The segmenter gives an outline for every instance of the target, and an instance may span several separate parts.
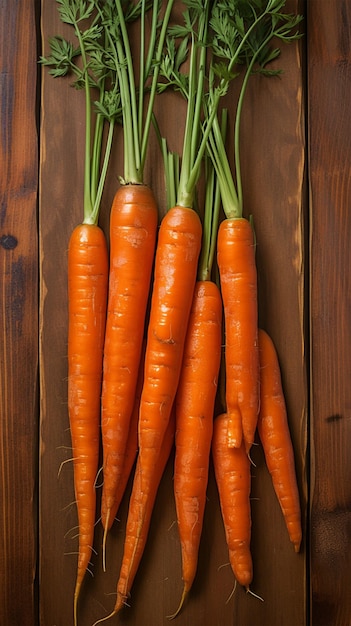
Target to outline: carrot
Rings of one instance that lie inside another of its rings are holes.
[[[265,455],[266,463],[272,479],[273,486],[283,514],[290,539],[296,552],[299,552],[302,538],[300,502],[295,469],[294,453],[289,429],[285,399],[282,387],[281,375],[278,358],[274,344],[271,338],[264,330],[259,329],[260,372],[261,388],[261,400],[258,424],[258,431]]]
[[[195,188],[199,176],[202,159],[206,145],[206,138],[202,137],[199,115],[205,64],[206,46],[199,43],[205,43],[208,24],[209,2],[206,2],[206,10],[194,9],[195,15],[188,19],[187,24],[199,23],[197,38],[198,46],[193,45],[191,51],[191,76],[189,80],[189,98],[184,132],[182,160],[177,193],[176,205],[169,208],[161,222],[155,259],[154,278],[148,327],[145,361],[144,383],[141,398],[139,420],[139,456],[141,471],[141,488],[146,502],[150,498],[153,469],[161,452],[162,443],[176,395],[180,376],[186,335],[196,281],[202,234],[202,226],[200,218],[193,208]],[[143,517],[135,521],[139,528],[138,534],[142,534]],[[196,77],[196,69],[199,65],[201,74]]]
[[[219,288],[211,279],[212,266],[216,247],[216,235],[220,205],[220,196],[211,161],[206,156],[204,173],[206,181],[203,237],[198,272],[198,279],[195,287],[185,343],[181,372],[175,403],[176,411],[176,424],[174,476],[174,490],[179,534],[181,547],[183,591],[178,609],[170,618],[174,618],[179,613],[192,586],[196,574],[199,548],[203,525],[213,426],[213,412],[216,395],[221,357],[222,329],[222,302]],[[174,177],[169,154],[166,159],[167,185],[173,188]]]
[[[124,159],[124,173],[120,178],[122,185],[115,195],[111,211],[110,224],[110,269],[108,307],[104,352],[101,425],[102,431],[103,463],[104,480],[102,498],[104,538],[113,518],[111,511],[115,509],[118,486],[123,470],[123,462],[135,393],[155,249],[158,214],[155,198],[151,190],[144,182],[144,168],[159,66],[159,60],[173,1],[167,0],[163,23],[159,18],[161,6],[156,0],[152,1],[152,15],[148,55],[144,57],[146,45],[146,13],[150,7],[143,1],[136,4],[117,1],[113,3],[105,3],[97,7],[104,22],[104,32],[112,52],[108,62],[114,61],[119,80],[123,119]],[[140,16],[140,43],[139,86],[137,81],[127,26],[127,22],[136,10]],[[144,94],[148,91],[147,107],[144,106]]]
[[[99,423],[103,344],[106,310],[108,259],[106,242],[103,232],[98,226],[82,224],[76,227],[70,238],[68,256],[68,280],[69,320],[68,347],[68,406],[73,453],[75,494],[78,514],[79,534],[79,545],[75,600],[76,604],[83,579],[91,557],[96,509],[96,499],[95,482],[98,468],[99,452]]]
[[[150,480],[149,497],[145,499],[143,488],[144,480],[140,457],[138,456],[129,506],[125,537],[124,550],[117,588],[117,597],[114,609],[109,615],[95,622],[94,626],[116,615],[125,605],[130,593],[146,544],[150,526],[153,509],[159,486],[174,443],[175,419],[173,410],[164,435],[160,453],[155,464],[150,470]],[[138,523],[141,518],[143,523]]]
[[[257,424],[259,404],[259,367],[258,340],[257,276],[255,258],[255,249],[252,229],[249,221],[244,218],[225,219],[220,225],[218,236],[218,252],[217,256],[224,309],[225,325],[226,398],[228,421],[228,446],[241,447],[240,427],[238,433],[238,412],[241,416],[242,434],[248,452],[254,440]]]
[[[183,592],[179,607],[173,617],[178,614],[188,593],[192,586],[196,573],[199,547],[202,530],[205,505],[213,424],[213,415],[221,353],[221,331],[222,303],[219,289],[213,281],[205,280],[196,283],[194,296],[186,340],[180,380],[176,397],[176,448],[174,472],[174,488],[179,534],[181,543]]]
[[[146,538],[149,517],[144,512],[151,511],[154,499],[155,470],[162,454],[164,437],[168,427],[179,380],[186,334],[196,279],[198,261],[201,245],[202,225],[199,217],[193,209],[194,191],[199,174],[201,161],[206,147],[206,136],[202,137],[202,127],[199,117],[202,89],[197,98],[189,97],[190,104],[187,114],[180,181],[176,205],[169,209],[161,221],[157,244],[145,359],[144,380],[140,404],[139,422],[138,489],[140,493],[138,508],[132,507],[125,542],[126,558],[121,576],[122,582],[118,589],[118,598],[113,614],[121,608],[135,574],[133,567],[139,563],[139,557],[135,558],[128,545],[135,545],[135,538]],[[193,46],[192,78],[188,90],[195,95],[199,85],[195,75],[195,65],[199,61],[203,81],[205,46]],[[198,40],[201,44],[207,31],[209,2],[205,2],[208,10],[197,9],[202,23]],[[198,136],[202,138],[202,147],[198,146]],[[131,569],[132,574],[123,573]],[[189,19],[188,24],[195,23]]]
[[[116,193],[111,211],[110,226],[110,260],[109,291],[103,366],[103,380],[101,405],[101,427],[103,447],[103,470],[104,478],[102,494],[102,524],[106,531],[112,523],[118,484],[123,471],[124,456],[134,402],[145,323],[145,319],[155,247],[158,216],[156,203],[150,189],[143,185],[124,185]]]
[[[60,3],[58,10],[62,21],[73,26],[78,46],[74,46],[60,36],[50,39],[51,54],[47,57],[41,57],[41,62],[52,69],[48,71],[55,77],[73,74],[75,87],[84,89],[85,99],[85,131],[83,221],[74,230],[70,237],[68,255],[68,408],[73,454],[74,483],[78,520],[78,561],[73,604],[74,624],[77,625],[78,601],[83,580],[91,557],[96,513],[96,494],[95,487],[100,447],[100,407],[103,349],[107,301],[108,273],[108,253],[105,235],[98,225],[101,199],[111,152],[115,123],[120,113],[117,75],[111,68],[109,74],[109,85],[106,84],[106,73],[100,65],[92,60],[96,52],[101,50],[99,35],[103,27],[92,2],[88,7],[83,2],[73,10],[69,3]],[[104,126],[108,127],[107,138],[103,142]],[[93,101],[97,111],[92,110]]]
[[[221,511],[223,520],[231,567],[238,582],[248,590],[253,577],[253,568],[250,548],[251,534],[251,523],[250,492],[251,486],[250,463],[243,441],[239,448],[229,447],[227,442],[229,419],[227,414],[222,414],[214,419],[214,427],[212,445],[212,452],[216,482],[219,494]]]
[[[201,242],[201,223],[197,214],[193,209],[177,206],[168,211],[161,222],[155,261],[155,270],[146,347],[144,381],[140,403],[139,430],[140,463],[143,470],[145,498],[148,492],[147,476],[159,454],[178,385],[184,349],[184,345],[196,278],[197,266]]]
[[[245,63],[245,68],[237,102],[234,124],[234,164],[230,163],[217,118],[213,122],[208,143],[208,150],[217,173],[225,216],[218,233],[218,260],[224,309],[226,344],[225,348],[226,374],[226,398],[228,418],[228,445],[240,447],[242,437],[248,453],[254,440],[258,417],[259,401],[259,363],[257,339],[257,282],[255,262],[253,233],[250,223],[245,219],[243,209],[243,196],[240,159],[240,125],[242,109],[249,78],[254,73],[277,74],[275,70],[267,70],[267,65],[280,54],[280,50],[270,45],[275,36],[284,41],[291,41],[300,35],[293,31],[302,17],[281,13],[282,3],[262,3],[258,11],[251,6],[236,7],[233,11],[233,2],[215,4],[211,24],[214,34],[213,54],[220,56],[219,70],[222,84],[228,84]],[[239,30],[240,34],[234,46],[232,33],[237,31],[238,19],[246,27]],[[212,105],[209,100],[209,113]]]

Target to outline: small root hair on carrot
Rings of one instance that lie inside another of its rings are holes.
[[[172,614],[168,616],[167,617],[168,620],[172,620],[178,616],[183,607],[183,606],[188,594],[188,590],[187,585],[184,585],[183,589],[182,594],[179,605],[176,611]]]
[[[233,588],[229,596],[226,601],[226,604],[228,604],[231,600],[236,590],[237,586],[237,581],[235,580]]]
[[[263,602],[264,602],[264,598],[263,598],[257,594],[252,591],[248,586],[246,589],[246,592],[254,597],[259,600]]]
[[[72,540],[76,540],[75,539],[79,538],[79,533],[78,528],[79,528],[78,526],[74,528],[78,529],[77,530],[77,532],[69,538]]]
[[[64,538],[67,538],[71,532],[72,533],[74,531],[76,532],[78,530],[79,526],[77,525],[73,527],[69,529],[68,529],[64,535]],[[74,536],[70,538],[74,538],[78,536],[79,535],[74,535]]]
[[[65,511],[71,507],[71,506],[76,505],[76,500],[74,500],[72,501],[66,505],[61,509],[62,512]]]
[[[255,469],[257,466],[252,459],[250,452],[252,451],[249,451],[248,456],[250,463]]]
[[[94,488],[102,488],[103,484],[103,480],[99,485],[97,481],[98,481],[99,477],[102,473],[103,469],[103,467],[101,466],[98,471],[94,482]]]
[[[224,563],[218,566],[217,571],[219,571],[225,567],[226,567],[230,566],[230,562],[225,562],[227,563]]]
[[[104,622],[112,618],[116,613],[117,612],[113,611],[111,613],[104,617],[99,619],[98,620],[94,622],[93,626],[98,626],[96,625]]]
[[[64,465],[68,463],[70,463],[76,460],[73,456],[72,458],[67,459],[61,462],[58,471],[57,478],[59,478],[61,473],[61,471]]]

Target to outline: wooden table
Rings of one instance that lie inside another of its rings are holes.
[[[190,599],[175,622],[179,626],[350,626],[351,622],[351,451],[351,281],[349,268],[351,229],[351,2],[347,0],[287,0],[288,11],[304,13],[304,40],[284,47],[278,65],[285,71],[280,78],[254,77],[250,83],[242,124],[242,160],[245,212],[253,214],[257,238],[260,324],[273,336],[279,355],[294,447],[303,514],[304,537],[301,553],[296,556],[290,544],[259,445],[253,450],[252,515],[253,590],[264,602],[238,588],[228,602],[234,582],[229,566],[215,483],[211,468],[198,574]],[[50,35],[67,32],[59,21],[55,0],[3,0],[0,4],[1,55],[0,60],[0,172],[1,198],[0,249],[1,277],[0,324],[2,339],[0,347],[1,396],[0,435],[0,626],[67,626],[72,623],[72,598],[75,575],[77,541],[74,529],[76,523],[71,464],[60,465],[71,456],[67,411],[67,341],[66,256],[69,234],[82,217],[84,110],[82,93],[73,91],[68,80],[53,80],[36,62]],[[113,623],[134,626],[161,626],[176,607],[181,589],[179,545],[172,492],[172,458],[160,486],[146,551],[133,590],[131,605]],[[96,525],[96,553],[82,593],[79,626],[88,626],[112,609],[128,504],[125,498],[109,540],[108,567],[104,574],[101,565],[101,527]],[[179,149],[182,104],[171,96],[157,109],[161,127],[167,129],[173,149]],[[102,202],[101,224],[107,233],[109,209],[121,171],[120,133],[116,133],[113,159]],[[165,201],[161,158],[154,137],[145,176],[156,192],[160,211]]]

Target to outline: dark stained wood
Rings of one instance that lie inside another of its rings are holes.
[[[71,463],[59,466],[71,456],[67,412],[67,341],[66,250],[71,229],[82,219],[82,194],[84,109],[83,94],[72,90],[68,80],[53,80],[44,70],[42,96],[40,217],[42,285],[41,312],[41,487],[40,564],[41,624],[71,624],[77,541]],[[249,90],[242,132],[242,149],[246,212],[253,214],[257,233],[261,323],[274,337],[280,356],[286,392],[304,515],[306,510],[307,391],[305,349],[305,230],[306,208],[304,186],[305,158],[303,81],[301,48],[296,44],[284,48],[279,63],[285,72],[281,79],[254,79]],[[259,626],[304,626],[306,609],[305,540],[301,554],[296,555],[291,547],[260,449],[258,445],[253,452],[253,487],[252,491],[254,580],[252,590],[264,598],[264,602],[238,588],[228,602],[234,583],[228,560],[215,483],[211,470],[206,513],[197,579],[188,602],[177,619],[177,626]],[[180,555],[172,488],[172,464],[170,460],[159,491],[148,543],[133,589],[130,605],[115,622],[132,626],[161,626],[177,606],[181,594]],[[96,527],[95,554],[92,565],[93,577],[87,576],[80,603],[80,626],[91,625],[94,620],[107,614],[113,607],[128,504],[126,497],[108,542],[107,573],[101,571],[101,527]],[[180,149],[184,104],[174,95],[159,100],[157,112],[162,132],[167,133],[172,149]],[[122,174],[121,133],[116,131],[114,147],[115,151],[103,201],[101,223],[107,232],[110,203],[118,185],[117,176]],[[147,182],[154,188],[162,213],[164,209],[164,188],[161,158],[153,134],[146,174]],[[42,30],[44,47],[49,35],[70,32],[59,23],[55,3],[42,2]],[[298,1],[289,0],[290,11],[297,11]]]
[[[37,65],[36,33],[37,25],[37,3],[25,0],[13,1],[1,2],[0,19],[0,94],[1,98],[0,127],[0,265],[1,269],[0,296],[0,552],[0,623],[4,626],[37,625],[35,580],[36,570],[37,523],[38,399],[38,267],[37,194],[38,160],[36,115]]]
[[[311,422],[312,426],[311,453],[311,622],[315,626],[345,626],[351,623],[351,557],[350,553],[351,515],[351,466],[350,462],[351,412],[350,300],[351,292],[350,267],[350,230],[351,226],[350,199],[351,126],[349,105],[351,97],[351,4],[345,0],[341,2],[310,0],[308,7],[309,40],[308,51],[309,102],[309,162],[311,197],[311,357],[312,366],[311,387]]]

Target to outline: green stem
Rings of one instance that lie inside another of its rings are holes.
[[[145,2],[142,2],[141,18],[140,37],[140,63],[139,86],[138,115],[138,147],[141,143],[142,131],[142,127],[144,106],[144,102],[145,64]]]
[[[213,263],[216,250],[217,236],[221,198],[219,182],[216,173],[213,162],[208,154],[205,158],[205,177],[206,181],[205,194],[205,207],[203,223],[203,239],[201,255],[199,263],[199,273],[198,271],[199,280],[210,280],[211,278]],[[222,113],[221,133],[224,140],[226,134],[227,120],[227,112],[225,109]]]
[[[135,157],[135,140],[133,118],[133,113],[130,104],[131,101],[130,88],[127,71],[124,62],[123,50],[120,40],[116,41],[118,58],[116,67],[120,86],[123,115],[123,126],[124,148],[124,183],[139,183],[139,174]]]
[[[91,171],[90,192],[91,202],[94,206],[96,199],[96,193],[99,179],[100,171],[99,173],[101,155],[102,145],[102,140],[104,123],[104,119],[102,115],[98,113],[96,116],[94,137],[92,150],[91,165]]]
[[[140,164],[141,176],[143,176],[148,144],[150,129],[153,115],[154,103],[156,95],[160,64],[162,56],[165,38],[167,33],[168,24],[171,12],[175,0],[168,0],[163,18],[162,27],[160,33],[157,49],[154,61],[154,67],[148,104],[145,118],[144,129],[141,144],[141,151]],[[152,64],[148,57],[147,63],[147,67]],[[152,32],[154,31],[154,25],[153,23]],[[149,53],[150,55],[151,46],[149,47]]]
[[[121,84],[121,91],[124,100],[123,104],[123,108],[128,110],[128,114],[129,122],[127,132],[128,150],[128,154],[133,163],[128,163],[128,169],[133,173],[131,179],[125,174],[126,182],[141,182],[139,173],[140,167],[140,152],[137,121],[138,117],[136,95],[136,90],[134,76],[134,67],[124,15],[120,0],[116,0],[116,5],[123,44],[118,39],[117,43],[119,52],[119,60],[123,67],[123,90]],[[126,141],[126,134],[124,134],[125,139]],[[127,67],[124,66],[125,61]]]
[[[177,154],[169,152],[167,144],[166,138],[162,137],[157,120],[153,113],[152,119],[156,135],[161,152],[164,170],[166,195],[166,202],[167,210],[174,206],[176,202],[177,191],[179,178],[179,157]]]
[[[202,160],[206,149],[207,141],[209,137],[213,123],[216,117],[220,98],[222,94],[220,90],[217,90],[214,96],[214,101],[212,105],[212,109],[210,114],[208,118],[206,119],[203,127],[203,131],[200,144],[199,145],[195,161],[189,174],[186,189],[188,193],[191,193],[194,189],[199,176],[200,169]]]
[[[235,160],[236,180],[238,201],[242,213],[243,202],[242,179],[241,172],[240,149],[240,129],[241,117],[244,99],[246,92],[249,78],[252,72],[254,66],[261,52],[274,35],[273,28],[268,36],[265,39],[254,54],[245,72],[238,100],[235,120],[234,135],[234,150]]]
[[[199,68],[197,84],[195,87],[197,95],[195,103],[194,118],[196,125],[196,129],[193,133],[191,145],[191,162],[193,163],[195,160],[198,148],[198,144],[200,131],[200,124],[196,121],[200,119],[202,109],[204,85],[206,66],[206,44],[199,43],[201,47],[200,51]],[[207,42],[208,22],[208,11],[204,20],[202,20],[200,37],[199,38],[200,42]]]
[[[145,70],[144,75],[146,80],[149,75],[150,75],[151,71],[152,64],[154,60],[154,55],[156,42],[156,38],[158,26],[159,11],[158,10],[159,4],[159,0],[154,0],[153,8],[152,13],[152,20],[149,39],[149,43],[147,57],[145,63]],[[144,82],[140,81],[140,84],[145,86]]]
[[[185,125],[183,144],[182,158],[180,179],[178,191],[178,197],[177,201],[178,205],[192,208],[193,204],[193,190],[187,188],[189,178],[191,169],[191,147],[193,139],[192,138],[195,121],[194,119],[194,115],[196,92],[195,86],[196,80],[196,55],[194,37],[192,33],[192,38],[189,73],[189,87]],[[198,125],[200,122],[198,119],[197,121]]]
[[[102,194],[106,178],[107,171],[112,147],[113,136],[114,132],[114,127],[115,123],[113,119],[109,123],[109,129],[106,144],[105,152],[98,185],[92,214],[93,223],[97,223],[99,212]]]
[[[85,97],[85,154],[84,179],[83,220],[84,223],[91,223],[92,205],[90,190],[91,172],[91,125],[92,121],[91,102],[91,97],[88,72],[87,58],[83,39],[77,23],[74,23],[76,35],[79,43],[82,59],[84,79]]]

